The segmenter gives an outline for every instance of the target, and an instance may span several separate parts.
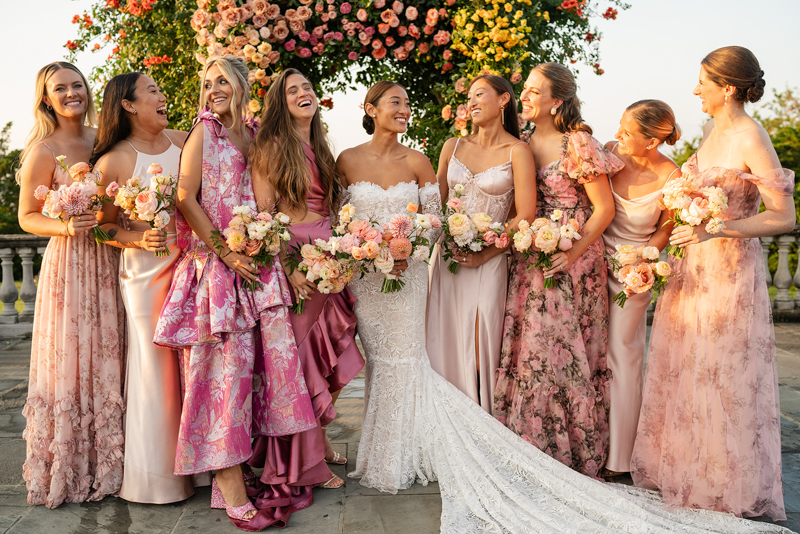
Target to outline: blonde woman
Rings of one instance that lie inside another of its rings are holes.
[[[55,508],[63,502],[98,500],[119,491],[122,479],[122,447],[123,443],[121,381],[122,359],[120,339],[124,318],[118,283],[118,252],[111,248],[97,245],[89,230],[97,225],[95,213],[88,211],[63,222],[43,215],[41,202],[34,197],[34,191],[41,186],[52,188],[71,183],[69,175],[60,167],[56,157],[64,155],[64,165],[89,161],[95,136],[95,108],[85,77],[70,63],[56,62],[43,67],[37,75],[34,108],[35,123],[21,157],[21,167],[17,175],[20,186],[19,219],[22,230],[51,238],[43,258],[39,279],[33,330],[28,398],[22,414],[28,419],[24,436],[27,441],[27,457],[22,471],[28,490],[28,503]]]

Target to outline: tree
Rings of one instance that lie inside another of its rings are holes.
[[[589,64],[598,75],[603,73],[599,63],[600,33],[590,25],[590,14],[614,20],[620,10],[629,7],[620,0],[604,0],[604,12],[596,0],[414,0],[406,3],[400,0],[280,0],[272,4],[264,0],[98,0],[90,13],[73,17],[79,36],[66,44],[71,53],[89,49],[100,53],[113,45],[108,61],[91,75],[100,85],[116,74],[146,67],[171,101],[169,110],[172,126],[186,130],[197,111],[198,71],[210,55],[235,54],[248,60],[253,88],[252,114],[260,112],[267,86],[278,73],[289,66],[300,69],[316,84],[319,95],[354,87],[354,82],[369,85],[380,79],[393,79],[407,87],[416,114],[407,134],[410,141],[435,158],[447,136],[467,134],[468,119],[465,108],[464,81],[484,71],[508,77],[520,92],[523,75],[540,61]],[[332,105],[331,99],[323,99],[323,104]]]
[[[12,123],[8,122],[0,132],[0,234],[17,234],[24,233],[19,225],[17,212],[19,196],[19,186],[16,181],[15,173],[19,165],[20,149],[9,150],[9,140]]]

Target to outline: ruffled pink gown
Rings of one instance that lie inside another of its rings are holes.
[[[264,287],[253,291],[243,287],[242,279],[199,239],[178,211],[177,216],[178,246],[184,251],[175,268],[169,294],[159,317],[154,342],[180,350],[184,397],[175,463],[175,474],[192,474],[234,466],[247,461],[252,454],[251,437],[260,435],[281,436],[304,431],[317,426],[300,364],[289,317],[289,287],[279,261],[261,269],[259,278]],[[233,217],[233,208],[240,205],[256,206],[245,158],[228,139],[228,132],[207,108],[199,116],[195,126],[204,129],[202,180],[198,201],[215,227],[223,230]]]
[[[96,244],[90,231],[72,237],[51,237],[42,261],[34,316],[28,396],[23,412],[27,422],[23,436],[27,442],[27,456],[22,470],[28,491],[28,503],[55,508],[64,502],[76,503],[99,500],[120,490],[123,473],[123,400],[121,394],[124,342],[125,316],[119,288],[119,250]],[[73,183],[68,174],[56,164],[51,187]]]
[[[672,261],[675,275],[659,300],[652,328],[641,411],[631,464],[632,477],[637,486],[661,490],[665,504],[729,512],[741,516],[767,515],[778,521],[786,518],[782,492],[779,398],[774,334],[760,241],[756,239],[713,238],[703,243],[686,247],[685,259]],[[727,193],[729,204],[723,220],[743,219],[757,214],[761,200],[759,188],[781,195],[792,195],[795,173],[777,168],[762,178],[739,170],[713,167],[700,172],[696,153],[684,165],[681,172],[703,186],[719,186]]]
[[[356,316],[353,311],[355,298],[348,287],[341,292],[327,295],[316,292],[305,302],[303,314],[290,316],[305,379],[319,426],[325,426],[333,420],[336,414],[330,393],[340,390],[360,372],[364,365],[364,360],[355,343]],[[331,479],[330,471],[324,460],[326,449],[322,433],[316,426],[309,431],[280,437],[274,435],[258,437],[254,442],[250,465],[264,469],[258,485],[247,489],[258,508],[280,506],[288,513],[305,508],[313,503],[312,488]],[[332,235],[329,213],[314,152],[309,145],[303,144],[313,185],[307,199],[308,211],[324,216],[319,221],[291,225],[294,238],[288,247],[295,247],[316,239],[328,240]]]
[[[555,275],[558,287],[544,290],[543,270],[531,267],[515,252],[511,260],[500,367],[497,372],[494,412],[495,417],[524,439],[566,465],[594,478],[606,460],[609,439],[608,416],[609,405],[608,390],[610,375],[606,363],[608,327],[607,273],[602,239],[598,239],[573,263],[568,273]],[[602,174],[611,175],[619,171],[624,164],[586,132],[572,132],[564,135],[559,159],[539,169],[537,177],[537,217],[549,217],[557,209],[563,212],[561,224],[574,217],[582,226],[592,214],[591,204],[583,184]]]

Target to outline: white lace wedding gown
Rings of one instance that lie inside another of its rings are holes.
[[[510,533],[708,533],[743,533],[792,532],[776,525],[748,521],[731,515],[701,510],[665,508],[656,492],[593,480],[576,472],[538,450],[505,427],[431,368],[425,350],[425,319],[428,273],[426,263],[411,261],[403,277],[406,286],[399,292],[384,295],[380,290],[384,276],[376,272],[349,284],[358,299],[355,309],[358,319],[358,331],[367,355],[364,422],[355,471],[347,476],[360,478],[362,485],[393,493],[419,482],[439,481],[442,499],[441,533],[458,534],[477,532]],[[386,190],[365,181],[349,186],[347,194],[359,217],[370,217],[384,224],[392,215],[405,212],[408,202],[420,203],[421,212],[438,212],[438,187],[434,184],[420,188],[414,183],[401,183]]]

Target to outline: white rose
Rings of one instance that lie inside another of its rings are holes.
[[[653,261],[658,259],[660,255],[658,248],[653,246],[645,246],[642,251],[642,258]]]
[[[374,261],[375,267],[383,273],[387,274],[393,270],[394,266],[394,260],[389,251],[388,247],[381,247],[378,257]]]
[[[556,222],[560,221],[561,217],[562,217],[563,213],[561,210],[555,209],[557,210],[554,210],[550,217],[551,219],[552,220]]]
[[[454,189],[456,193],[463,193],[464,189],[464,188],[463,184],[459,184],[455,185]]]
[[[291,219],[286,215],[282,213],[277,213],[276,218],[283,224],[287,224],[289,223]]]
[[[427,261],[430,256],[430,250],[428,246],[418,246],[415,250],[412,256],[414,260],[419,261]]]
[[[170,214],[166,211],[161,211],[156,213],[153,220],[154,224],[159,228],[162,229],[166,228],[169,223],[171,219]]]
[[[708,233],[713,235],[719,233],[724,227],[724,223],[721,219],[717,218],[712,218],[707,224],[705,228]]]

